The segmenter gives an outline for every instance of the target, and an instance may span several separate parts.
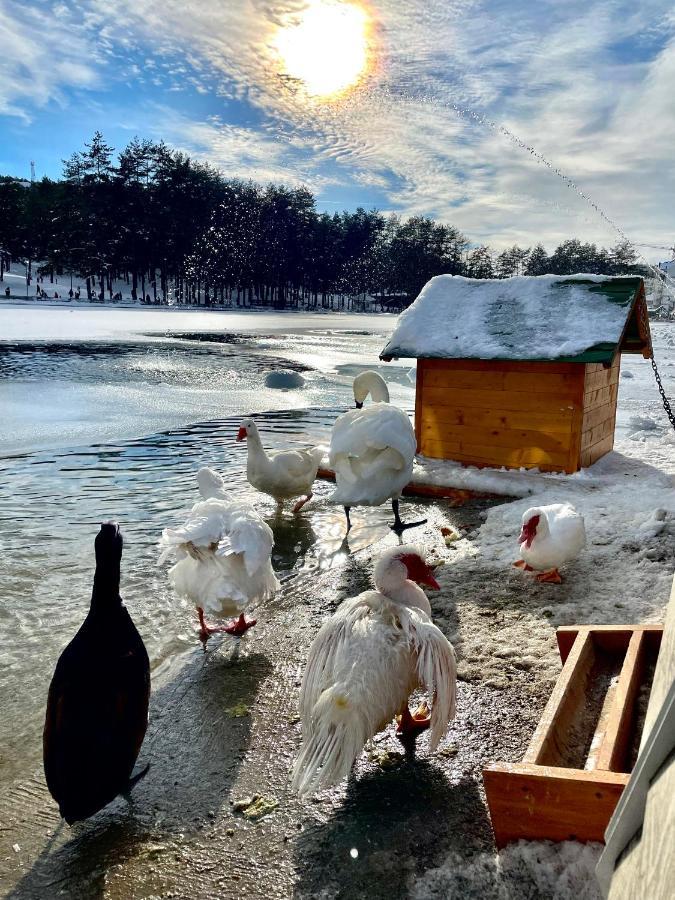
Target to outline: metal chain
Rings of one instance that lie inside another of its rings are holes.
[[[671,406],[669,399],[666,395],[652,350],[652,354],[650,359],[657,385],[662,401],[664,409],[672,427],[675,429],[675,414]],[[647,310],[646,303],[638,305],[638,313],[639,327],[641,338],[649,334],[649,316]]]
[[[654,374],[665,411],[673,428],[675,429],[675,413],[674,413],[669,400],[665,393],[665,392],[657,366],[653,354],[651,357],[651,363],[654,373]]]

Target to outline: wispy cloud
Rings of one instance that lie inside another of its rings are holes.
[[[229,124],[214,116],[205,121],[196,121],[167,107],[158,106],[144,113],[144,133],[168,142],[172,146],[185,151],[194,158],[213,164],[229,177],[255,181],[261,183],[271,182],[296,187],[306,187],[315,192],[340,183],[339,179],[330,176],[322,170],[322,159],[309,152],[303,144],[277,140],[274,135],[258,129]],[[129,123],[128,128],[141,132],[140,123]]]
[[[82,68],[71,71],[70,63],[51,69],[49,77],[33,70],[46,67],[30,39],[44,25],[46,6],[27,14],[41,17],[10,40],[10,75],[0,88],[0,105],[20,111],[22,95],[40,103],[59,101],[64,83],[94,86],[97,69],[88,61],[92,55],[115,60],[114,76],[129,83],[154,82],[164,94],[165,116],[152,119],[165,138],[216,163],[232,175],[307,184],[316,190],[329,184],[379,192],[388,207],[406,214],[432,214],[453,222],[475,240],[501,245],[542,241],[550,245],[572,234],[610,244],[618,234],[527,147],[532,147],[566,173],[636,241],[659,244],[672,238],[675,174],[671,162],[675,136],[675,17],[669,0],[570,0],[566,3],[509,0],[371,0],[378,63],[370,80],[345,100],[329,104],[314,101],[282,77],[274,49],[275,30],[304,7],[304,0],[116,0],[83,0],[53,8],[51,28],[78,21],[77,39],[88,33],[93,51],[83,53],[81,43],[65,57]],[[169,109],[169,100],[186,88],[216,99],[218,114],[207,118]],[[249,121],[229,117],[230,104],[250,111]],[[17,75],[20,59],[37,54],[25,76]],[[22,19],[17,6],[11,6],[13,35]]]
[[[66,103],[65,89],[90,89],[98,85],[98,77],[95,66],[90,63],[88,35],[64,4],[32,6],[12,0],[6,0],[0,8],[0,114],[19,118],[29,123],[32,119],[36,110],[51,102]]]

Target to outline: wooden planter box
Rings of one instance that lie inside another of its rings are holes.
[[[626,784],[636,758],[654,670],[663,631],[662,626],[572,626],[558,629],[557,637],[563,668],[521,764],[495,763],[483,770],[484,782],[497,848],[519,839],[603,841],[605,829]]]

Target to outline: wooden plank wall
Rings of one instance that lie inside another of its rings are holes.
[[[634,900],[641,897],[650,900],[672,900],[675,881],[675,756],[671,756],[649,786],[642,827],[623,855],[619,859],[609,888],[609,900]],[[675,577],[667,611],[661,648],[654,675],[640,747],[642,751],[675,677]]]
[[[579,449],[583,417],[585,366],[572,363],[520,362],[419,359],[417,372],[416,429],[419,453],[432,458],[450,459],[477,466],[537,467],[544,471],[576,471],[579,467]]]
[[[620,355],[618,352],[611,368],[606,368],[601,364],[586,364],[585,369],[584,396],[584,411],[582,423],[580,454],[581,467],[588,467],[613,448],[620,367]]]

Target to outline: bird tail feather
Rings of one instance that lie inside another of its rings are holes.
[[[294,768],[292,786],[302,797],[330,787],[348,776],[354,762],[362,750],[370,734],[370,724],[365,709],[351,699],[345,685],[337,684],[324,691],[319,698],[312,712],[311,733],[305,735],[305,741]]]

